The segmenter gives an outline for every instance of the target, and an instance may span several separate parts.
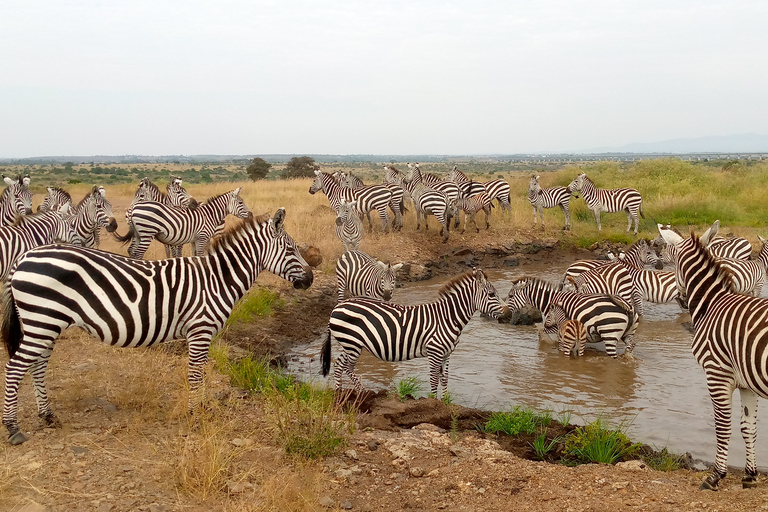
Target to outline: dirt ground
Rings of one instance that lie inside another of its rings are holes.
[[[768,511],[768,485],[763,476],[756,489],[742,490],[738,473],[730,473],[718,493],[698,490],[705,473],[688,470],[657,472],[634,460],[614,466],[594,464],[570,467],[518,457],[529,447],[480,433],[473,427],[483,419],[483,412],[444,404],[431,398],[401,402],[382,393],[368,400],[357,417],[357,428],[348,445],[333,456],[317,462],[300,461],[282,454],[267,426],[268,407],[259,398],[234,388],[218,372],[208,371],[208,410],[193,418],[186,415],[186,360],[181,343],[164,350],[121,350],[103,345],[74,330],[57,342],[48,377],[49,395],[63,426],[59,429],[44,428],[35,413],[34,398],[28,377],[21,388],[20,423],[31,439],[21,446],[0,445],[0,509],[12,511],[145,511],[348,510],[371,511],[428,510],[498,510],[587,511],[645,510]],[[563,249],[556,238],[544,239],[533,231],[505,244],[484,233],[470,241],[458,238],[453,244],[421,243],[410,245],[403,260],[411,266],[404,279],[421,279],[440,274],[457,274],[472,266],[525,265],[528,261],[559,262],[594,256],[610,248],[602,245],[591,252]],[[286,305],[272,317],[226,331],[225,341],[257,356],[269,355],[278,360],[292,346],[322,333],[335,301],[335,277],[317,271],[315,284],[308,291],[296,291],[274,278],[262,283],[280,289]]]

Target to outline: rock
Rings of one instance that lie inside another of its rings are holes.
[[[543,248],[552,249],[559,245],[559,240],[554,238],[547,238],[542,241]]]
[[[87,452],[88,450],[87,448],[79,446],[73,446],[69,448],[71,449],[71,451],[76,455],[81,455]]]
[[[370,451],[374,451],[378,449],[379,443],[379,442],[375,440],[372,440],[367,443],[367,446]]]
[[[349,510],[353,508],[351,501],[346,500],[341,503],[340,508],[344,509],[345,510]]]
[[[314,246],[305,246],[300,249],[300,252],[305,261],[312,267],[317,267],[323,262],[323,258],[318,248]]]
[[[411,476],[416,478],[424,476],[425,472],[425,471],[422,467],[414,466],[415,467],[411,467],[409,471]]]
[[[495,247],[486,247],[484,250],[486,254],[498,256],[504,254],[504,252],[501,248]]]
[[[326,495],[326,496],[321,497],[318,502],[319,505],[326,508],[332,508],[336,505],[333,499]]]
[[[352,449],[348,449],[350,450],[345,451],[345,456],[353,460],[358,460],[358,455],[356,451]]]
[[[348,469],[339,469],[334,472],[334,476],[338,479],[346,479],[352,476],[352,471]]]
[[[621,462],[616,464],[616,467],[619,468],[631,470],[645,470],[649,469],[646,463],[640,460],[628,460],[630,461]]]
[[[519,310],[512,312],[510,319],[510,324],[517,325],[532,325],[543,320],[541,313],[539,310],[531,306],[522,306]]]
[[[447,431],[446,430],[436,425],[428,423],[422,423],[412,427],[413,430],[428,431],[443,433]]]
[[[515,267],[519,266],[519,260],[516,258],[508,258],[504,260],[504,266],[509,267]]]
[[[453,256],[460,257],[458,256],[472,255],[472,251],[471,249],[466,247],[461,247],[463,248],[458,248],[453,251],[452,254]]]
[[[593,251],[597,250],[599,248],[599,244],[596,242],[594,243],[588,247],[588,250]]]
[[[363,471],[358,465],[356,465],[349,468],[352,474],[356,476],[362,475]]]
[[[620,482],[614,482],[612,485],[612,489],[615,490],[620,490],[624,489],[629,486],[629,482],[627,481],[624,481]]]

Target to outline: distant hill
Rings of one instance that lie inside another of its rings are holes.
[[[582,151],[584,153],[706,153],[711,152],[734,153],[753,153],[768,152],[768,135],[764,135],[752,133],[693,138],[685,138],[654,142],[642,143],[631,143],[623,146],[594,148]]]

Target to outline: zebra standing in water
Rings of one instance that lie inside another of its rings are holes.
[[[580,173],[571,183],[568,188],[573,193],[580,192],[589,208],[594,213],[599,231],[601,231],[601,212],[613,213],[622,211],[626,211],[628,222],[627,233],[629,232],[634,221],[634,234],[637,235],[639,227],[639,219],[638,214],[645,219],[642,209],[642,198],[638,191],[632,188],[604,189],[598,189],[585,173]]]
[[[762,244],[761,250],[756,260],[747,260],[723,258],[719,258],[720,264],[731,272],[732,286],[732,291],[757,297],[760,296],[768,274],[768,247],[766,244],[766,240],[758,235],[759,240]]]
[[[0,196],[0,227],[12,225],[19,216],[32,214],[32,195],[28,187],[31,180],[29,175],[22,177],[20,176],[14,179],[4,176],[3,179],[7,186]]]
[[[748,488],[757,486],[757,469],[755,451],[758,397],[768,398],[768,299],[731,293],[731,273],[709,253],[706,247],[717,232],[716,227],[711,228],[699,239],[692,233],[687,240],[671,229],[659,224],[659,231],[666,242],[675,247],[675,269],[681,293],[688,301],[694,332],[691,348],[694,356],[704,370],[709,394],[713,405],[717,448],[714,470],[701,485],[702,489],[718,490],[720,479],[726,476],[729,441],[731,437],[732,394],[738,388],[741,398],[741,430],[746,452],[745,476],[741,479],[743,487]]]
[[[629,246],[625,252],[620,256],[624,262],[637,268],[642,268],[646,265],[651,265],[656,264],[659,260],[654,251],[645,239],[640,239]],[[580,260],[570,265],[565,272],[564,281],[569,277],[575,277],[587,271],[610,264],[616,259],[609,254],[610,259],[606,260]]]
[[[567,315],[560,303],[552,303],[544,320],[545,332],[550,331],[556,331],[558,338],[558,351],[562,352],[564,355],[569,356],[574,353],[580,357],[584,355],[585,347],[588,337],[584,324],[577,320],[567,318]]]
[[[638,325],[638,316],[627,303],[618,297],[605,295],[587,295],[563,292],[560,283],[551,283],[538,278],[524,277],[514,280],[506,302],[512,312],[526,305],[530,305],[540,310],[543,316],[547,316],[551,304],[556,303],[563,309],[566,318],[578,320],[583,324],[587,331],[590,342],[604,341],[607,355],[616,358],[618,341],[623,341],[626,347],[625,354],[630,354],[634,347],[633,338]]]
[[[172,207],[156,202],[145,202],[137,204],[134,208],[128,233],[124,236],[116,235],[117,240],[124,243],[130,241],[129,256],[141,260],[153,239],[170,246],[181,246],[188,243],[194,244],[194,255],[202,256],[206,246],[213,236],[220,231],[227,215],[231,214],[240,218],[245,218],[252,214],[239,195],[241,187],[231,191],[214,197],[194,210]]]
[[[390,301],[395,288],[396,278],[396,273],[404,264],[391,265],[377,260],[362,251],[353,250],[343,253],[336,262],[337,290],[338,301],[342,302],[347,296],[348,291],[350,297],[365,297]]]
[[[361,214],[357,207],[357,202],[354,201],[350,202],[343,201],[339,206],[335,223],[335,231],[337,236],[341,241],[345,247],[345,251],[357,251],[363,235],[363,223],[361,219]]]
[[[536,175],[532,175],[529,184],[528,193],[528,197],[534,211],[534,229],[537,222],[537,213],[541,223],[541,230],[545,231],[543,213],[543,208],[553,208],[559,206],[563,212],[565,219],[565,225],[563,230],[570,230],[571,226],[570,221],[569,203],[571,196],[571,192],[569,188],[565,187],[557,187],[541,188],[539,182],[540,176]]]
[[[69,326],[78,326],[107,343],[123,347],[147,346],[184,337],[188,342],[189,360],[188,375],[191,409],[201,401],[203,374],[211,339],[224,325],[234,306],[248,290],[262,270],[267,270],[293,283],[295,288],[306,289],[313,283],[313,272],[302,257],[294,241],[284,230],[285,211],[281,207],[272,219],[250,217],[214,241],[208,254],[202,257],[175,258],[156,261],[135,260],[99,250],[62,246],[47,246],[31,250],[20,260],[10,278],[11,299],[5,310],[0,334],[10,356],[6,371],[3,423],[9,431],[11,444],[21,444],[27,439],[18,426],[18,387],[25,374],[31,370],[39,415],[48,426],[59,424],[49,404],[44,380],[48,361],[57,338]]]
[[[335,338],[341,345],[341,353],[336,360],[334,374],[335,389],[340,390],[343,374],[347,374],[358,391],[362,390],[362,381],[354,372],[355,365],[363,349],[368,349],[372,354],[380,359],[393,362],[407,360],[419,357],[427,357],[429,362],[431,392],[437,397],[438,385],[442,385],[441,397],[447,388],[448,368],[448,359],[458,343],[460,334],[475,312],[479,311],[494,318],[505,317],[509,311],[481,270],[475,269],[452,279],[441,288],[439,300],[434,303],[406,306],[378,300],[363,298],[350,299],[337,305],[333,310],[329,322],[329,331],[321,353],[322,374],[327,377],[331,363],[331,339]]]

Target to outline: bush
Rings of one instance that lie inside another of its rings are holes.
[[[423,382],[416,377],[407,377],[399,381],[396,386],[395,393],[397,397],[401,402],[409,398],[415,398],[420,393]]]
[[[494,412],[486,423],[483,429],[486,433],[494,433],[503,432],[508,435],[516,435],[523,433],[533,435],[539,427],[546,427],[551,421],[551,413],[546,413],[540,414],[529,408],[523,408],[517,405],[511,412]]]
[[[640,449],[640,444],[632,444],[624,432],[624,427],[614,430],[610,430],[604,427],[602,420],[598,419],[576,430],[567,437],[564,448],[564,456],[579,464],[584,463],[600,463],[611,464],[632,456]]]

